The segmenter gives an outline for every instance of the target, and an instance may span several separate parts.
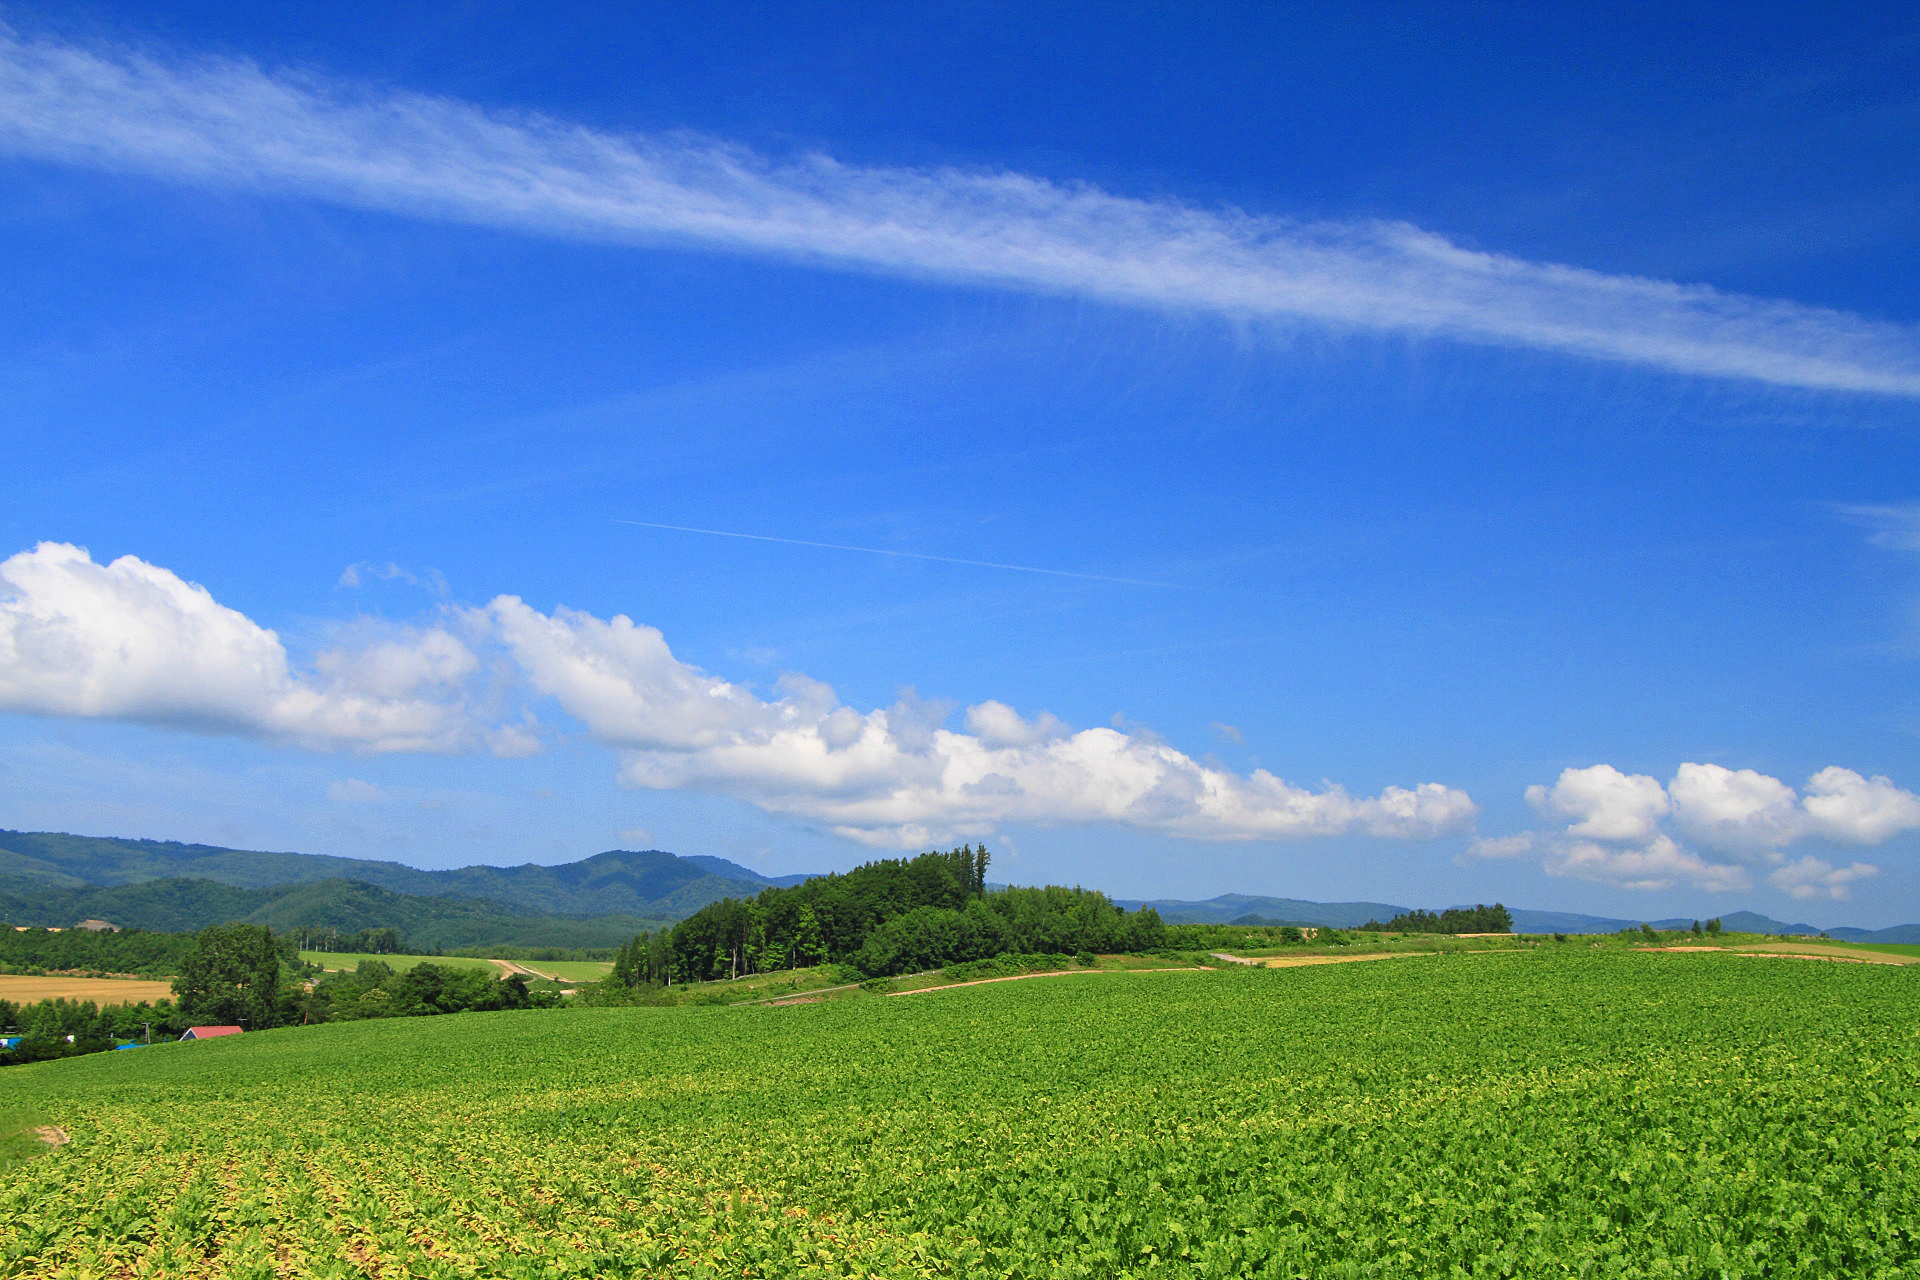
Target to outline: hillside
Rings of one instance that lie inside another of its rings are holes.
[[[1098,973],[789,1007],[572,1009],[334,1023],[4,1069],[15,1125],[55,1125],[71,1143],[0,1178],[9,1275],[911,1276],[1222,1278],[1248,1276],[1912,1276],[1920,1258],[1920,1163],[1910,1157],[1920,1049],[1910,1032],[1920,969],[1570,949],[1515,952],[1496,965],[1455,956],[1236,972]]]
[[[160,880],[193,880],[251,889],[345,879],[410,896],[482,899],[521,915],[590,917],[624,915],[660,920],[680,919],[719,899],[752,895],[769,886],[805,880],[805,876],[773,879],[724,859],[706,855],[685,857],[658,850],[613,850],[560,866],[473,866],[433,872],[386,861],[309,854],[241,850],[196,844],[0,830],[0,876],[71,888],[135,885]]]
[[[264,924],[281,931],[294,926],[333,927],[348,932],[377,927],[395,927],[412,947],[511,946],[614,946],[665,921],[623,913],[584,918],[522,914],[503,904],[473,898],[414,896],[355,881],[335,879],[263,888],[244,888],[203,879],[177,878],[107,886],[58,886],[14,876],[0,877],[0,920],[8,924],[67,927],[84,918],[104,919],[125,928],[177,932],[233,921]]]

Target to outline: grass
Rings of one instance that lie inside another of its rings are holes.
[[[564,981],[574,983],[596,981],[609,975],[613,968],[613,962],[589,961],[522,961],[522,966],[537,973],[549,975]]]
[[[9,1069],[9,1101],[69,1130],[73,1144],[0,1176],[0,1275],[72,1274],[570,1277],[974,1276],[1072,1278],[1291,1276],[1899,1277],[1920,1274],[1920,969],[1540,946],[1489,959],[1445,952],[1407,962],[1064,978],[980,985],[926,998],[837,1000],[797,1007],[584,1009],[334,1024]]]

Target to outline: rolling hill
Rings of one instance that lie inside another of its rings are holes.
[[[0,918],[14,924],[70,924],[92,916],[130,927],[175,930],[236,919],[285,927],[399,928],[412,946],[578,946],[618,944],[642,929],[682,919],[712,902],[802,882],[808,875],[769,877],[721,857],[613,849],[567,864],[425,870],[387,861],[145,840],[0,830]],[[1227,893],[1207,900],[1119,900],[1129,910],[1152,905],[1168,922],[1215,923],[1250,921],[1352,928],[1408,910],[1384,901],[1327,902]],[[1617,932],[1641,921],[1512,907],[1519,932]],[[1820,928],[1742,911],[1723,916],[1731,931],[1816,935]],[[1883,929],[1829,928],[1830,935],[1847,941],[1920,942],[1920,923]],[[1651,920],[1656,927],[1685,929],[1691,919]]]
[[[361,882],[337,879],[263,888],[241,888],[209,880],[177,878],[110,886],[57,886],[18,877],[0,877],[0,919],[10,924],[69,926],[82,919],[104,919],[125,928],[178,932],[234,921],[267,925],[279,931],[296,926],[337,928],[348,932],[377,927],[394,927],[414,947],[531,946],[613,946],[666,921],[620,914],[580,917],[521,914],[502,904],[471,898],[408,895]]]

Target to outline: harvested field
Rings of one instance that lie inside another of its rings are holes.
[[[161,980],[74,977],[56,975],[38,976],[0,975],[0,998],[20,1004],[55,998],[90,1001],[103,1005],[149,1002],[172,998],[171,983]]]

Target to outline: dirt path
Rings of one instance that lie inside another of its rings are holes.
[[[1209,972],[1203,968],[1181,966],[1165,968],[1110,970],[1088,969],[1046,971],[1034,973],[971,980],[908,991],[889,992],[888,996],[908,996],[950,990],[978,985],[1016,981],[1028,979],[1103,974],[1161,973],[1170,972]]]
[[[1262,966],[1269,968],[1284,968],[1402,958],[1438,953],[1426,952],[1373,953],[1350,955],[1312,955],[1259,958],[1240,957],[1225,953],[1210,953],[1217,958],[1238,964]]]
[[[489,959],[489,963],[499,968],[498,977],[503,978],[515,974],[538,979],[556,980],[553,976],[509,960],[497,959]]]

